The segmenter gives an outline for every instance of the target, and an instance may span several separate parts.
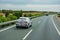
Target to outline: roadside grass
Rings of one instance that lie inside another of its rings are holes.
[[[58,14],[58,17],[60,17],[60,14]]]

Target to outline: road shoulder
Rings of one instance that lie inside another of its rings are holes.
[[[60,18],[56,17],[58,16],[53,16],[53,19],[56,26],[60,33]]]

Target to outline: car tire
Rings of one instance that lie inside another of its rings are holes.
[[[29,26],[32,27],[32,25]]]
[[[29,28],[29,24],[26,28],[28,29]]]
[[[31,28],[32,26],[32,21],[30,26]]]

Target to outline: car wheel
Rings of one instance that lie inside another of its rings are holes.
[[[32,27],[32,25],[29,26]]]
[[[31,28],[32,26],[32,21],[30,26]]]
[[[29,24],[26,28],[28,29],[29,28]]]

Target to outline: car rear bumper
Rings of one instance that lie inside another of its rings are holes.
[[[16,28],[29,28],[26,26],[16,26]]]
[[[16,24],[16,27],[28,27],[27,23],[26,25],[22,25]]]

